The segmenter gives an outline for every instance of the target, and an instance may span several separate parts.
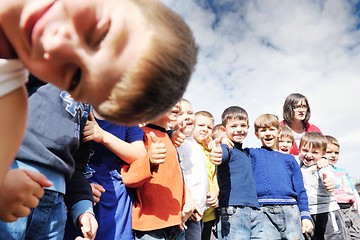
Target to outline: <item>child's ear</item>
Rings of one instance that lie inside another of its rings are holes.
[[[259,136],[257,131],[255,131],[255,135],[259,140]]]
[[[225,127],[224,126],[220,126],[220,130],[224,132],[226,131]]]

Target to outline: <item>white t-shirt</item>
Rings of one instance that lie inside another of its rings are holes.
[[[17,59],[10,59],[12,60],[4,59],[0,59],[0,97],[2,97],[11,92],[15,90],[26,83],[28,78],[28,72],[25,68],[21,61]]]

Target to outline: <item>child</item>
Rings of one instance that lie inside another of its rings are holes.
[[[172,143],[170,138],[166,132],[168,126],[168,122],[173,120],[174,115],[170,111],[157,120],[149,123],[142,128],[145,134],[144,139],[145,146],[149,154],[131,164],[129,169],[125,169],[122,173],[125,184],[132,187],[136,187],[136,193],[134,197],[132,217],[132,225],[135,232],[135,239],[184,239],[184,231],[179,227],[183,227],[182,222],[186,220],[182,218],[184,203],[185,205],[185,187],[178,159],[176,150]],[[133,164],[143,162],[145,167],[150,170],[151,174],[148,178],[145,178],[141,181],[130,183],[135,174],[138,175],[138,171],[132,171]],[[150,166],[147,166],[149,162],[150,157]]]
[[[359,205],[360,201],[358,193],[355,187],[347,170],[346,169],[335,166],[339,159],[340,145],[337,139],[329,135],[325,135],[327,142],[326,154],[325,155],[329,161],[330,165],[332,165],[335,175],[335,188],[334,193],[341,212],[343,213],[346,228],[348,231],[348,236],[352,239],[360,239],[360,228],[359,209]]]
[[[247,135],[249,126],[248,123],[248,114],[243,108],[236,106],[231,106],[222,112],[222,123],[221,130],[225,133],[227,138],[232,142],[233,149],[224,144],[221,145],[222,149],[222,162],[217,169],[217,176],[220,190],[219,199],[220,218],[218,236],[219,239],[264,239],[265,236],[262,225],[262,215],[257,197],[256,186],[252,170],[251,159],[247,151],[242,148],[242,143]]]
[[[291,129],[286,125],[280,125],[279,136],[278,141],[278,145],[279,151],[285,153],[290,154],[290,152],[293,146],[294,142],[294,135]]]
[[[314,224],[314,234],[310,239],[337,239],[342,240],[348,239],[346,233],[345,224],[338,206],[334,193],[327,190],[323,183],[327,178],[332,179],[334,178],[333,171],[330,166],[322,168],[319,171],[315,164],[325,156],[327,145],[327,140],[321,133],[315,132],[310,132],[304,134],[300,141],[299,149],[300,153],[299,157],[303,164],[300,171],[302,172],[305,186],[309,201],[309,208]]]
[[[0,222],[0,239],[63,239],[66,220],[66,208],[72,213],[73,221],[76,226],[80,226],[85,238],[92,239],[96,236],[97,223],[93,213],[93,200],[90,185],[84,176],[83,172],[90,156],[90,149],[87,143],[82,142],[82,131],[87,120],[90,107],[86,104],[75,102],[68,93],[57,88],[50,84],[45,84],[32,77],[29,82],[29,113],[27,130],[24,139],[11,169],[24,169],[42,173],[54,184],[45,189],[45,194],[40,199],[38,207],[34,208],[28,217],[20,218],[15,222],[10,223]],[[7,198],[11,198],[11,190],[2,196],[1,201],[7,202]],[[16,187],[30,183],[28,182],[21,182],[20,179],[15,179]],[[10,173],[17,170],[9,170]],[[7,185],[2,188],[7,189]]]
[[[96,239],[107,240],[119,239],[126,240],[133,240],[134,238],[131,223],[131,214],[132,202],[131,197],[132,193],[131,189],[126,188],[123,182],[121,174],[119,172],[122,165],[130,164],[147,153],[143,141],[143,131],[137,126],[129,127],[111,123],[100,117],[94,109],[90,115],[90,120],[88,120],[84,129],[84,141],[90,141],[91,148],[94,152],[89,161],[89,168],[93,171],[88,177],[95,191],[99,191],[99,200],[94,207],[94,212],[99,225]],[[73,239],[75,238],[71,235],[74,231],[68,225],[66,233],[66,239]]]
[[[302,233],[310,232],[313,227],[308,206],[308,200],[303,181],[302,175],[298,164],[293,156],[289,154],[284,154],[278,151],[279,122],[277,116],[270,114],[262,114],[254,121],[255,134],[262,144],[262,148],[251,148],[250,153],[252,160],[254,177],[256,182],[257,194],[263,215],[263,225],[266,236],[270,239],[302,239]]]
[[[182,18],[158,0],[99,0],[65,1],[46,0],[40,2],[36,0],[25,0],[21,1],[1,1],[0,8],[0,117],[1,126],[0,131],[0,185],[18,149],[25,130],[26,118],[26,92],[24,86],[27,75],[24,67],[41,79],[69,92],[75,100],[87,102],[94,106],[102,116],[113,121],[127,125],[140,123],[157,117],[178,101],[186,89],[197,59],[197,48],[191,31]]]
[[[186,137],[184,141],[178,149],[180,163],[183,170],[185,182],[190,191],[192,198],[196,205],[198,215],[194,218],[188,220],[186,223],[187,228],[185,232],[186,239],[190,240],[193,239],[201,239],[201,236],[203,228],[203,221],[201,220],[204,212],[207,208],[207,195],[209,183],[208,184],[207,158],[203,151],[203,147],[198,143],[193,135],[197,126],[197,137],[200,142],[210,136],[211,133],[208,128],[208,120],[206,123],[202,122],[198,124],[195,119],[195,116],[189,101],[182,99],[181,102],[181,107],[180,118],[185,122],[186,126],[184,130],[184,133]]]
[[[209,148],[211,144],[210,144],[213,126],[214,126],[214,118],[210,112],[204,111],[199,111],[195,113],[195,126],[193,132],[193,136],[196,141],[202,148],[203,153],[206,159],[206,163],[208,180],[208,187],[206,197],[206,203],[208,208],[204,211],[203,216],[203,227],[201,233],[201,240],[210,240],[213,226],[215,225],[217,218],[218,196],[219,194],[219,189],[217,180],[216,175],[216,167],[214,163],[215,158],[219,157],[219,150],[220,152],[220,162],[222,156],[219,141],[215,143],[213,147]]]

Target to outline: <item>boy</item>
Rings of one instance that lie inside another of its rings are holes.
[[[335,175],[335,188],[334,193],[338,204],[343,215],[348,235],[352,239],[360,239],[360,230],[359,207],[359,201],[360,203],[359,195],[355,187],[347,170],[346,169],[335,166],[339,159],[340,145],[337,139],[329,135],[325,135],[327,142],[326,154],[325,155],[329,161],[329,163],[333,168]]]
[[[135,161],[130,167],[122,170],[122,174],[124,182],[127,186],[136,188],[136,192],[133,203],[132,224],[135,234],[135,239],[184,239],[184,233],[181,227],[183,227],[182,222],[187,219],[182,218],[185,201],[185,187],[178,159],[176,150],[172,143],[170,138],[166,132],[169,121],[173,121],[174,115],[169,112],[157,120],[149,123],[142,128],[144,132],[144,142],[149,154]],[[151,174],[140,176],[139,171],[134,170],[134,164],[143,163],[143,168],[148,169]],[[143,177],[143,180],[139,181],[135,178]]]
[[[299,157],[303,164],[300,171],[302,172],[305,186],[309,201],[309,205],[310,213],[314,223],[314,235],[310,238],[315,239],[337,239],[342,240],[348,239],[346,233],[344,221],[340,211],[334,193],[327,190],[323,183],[327,178],[334,179],[333,171],[330,166],[322,168],[319,171],[316,165],[325,155],[327,146],[327,140],[321,133],[315,132],[308,132],[303,135],[300,141],[299,149],[300,151]]]
[[[18,219],[15,223],[8,223],[0,222],[0,239],[63,239],[66,220],[66,206],[72,214],[74,224],[81,227],[82,232],[87,239],[94,239],[97,229],[97,223],[93,214],[93,199],[90,186],[83,173],[90,154],[89,144],[82,142],[82,131],[87,120],[90,107],[86,104],[75,102],[68,93],[57,88],[50,84],[45,84],[34,78],[30,78],[29,85],[29,114],[26,134],[12,167],[14,169],[24,169],[42,173],[54,184],[46,187],[44,196],[40,198],[39,206],[31,210],[31,214],[27,217]],[[0,200],[6,202],[6,198],[12,198],[11,194],[5,193]],[[29,184],[16,179],[16,187]]]
[[[257,194],[263,215],[263,225],[266,236],[270,239],[302,239],[302,233],[310,232],[313,227],[308,206],[308,200],[304,186],[302,175],[298,164],[293,156],[289,154],[284,154],[277,151],[278,147],[279,123],[277,116],[270,114],[262,114],[254,121],[255,134],[262,144],[262,148],[251,148],[249,149],[252,160],[254,177],[256,182]]]
[[[279,132],[278,145],[279,151],[285,153],[290,154],[290,152],[293,146],[295,140],[294,139],[294,135],[292,131],[289,126],[280,124],[280,128]]]
[[[25,83],[27,74],[22,63],[31,72],[41,79],[69,92],[75,100],[91,103],[104,118],[123,124],[132,125],[154,119],[167,110],[181,97],[187,86],[197,58],[197,48],[191,31],[182,18],[159,1],[155,0],[82,0],[78,1],[66,0],[57,1],[53,0],[17,0],[13,1],[0,1],[0,114],[0,185],[18,149],[25,130],[27,111]]]
[[[222,114],[222,123],[221,130],[231,142],[234,147],[232,148],[225,144],[221,144],[222,150],[222,162],[217,169],[217,176],[220,190],[219,199],[220,219],[218,237],[220,239],[265,239],[262,224],[262,216],[257,197],[256,186],[252,170],[251,159],[247,151],[242,148],[242,143],[247,135],[249,126],[247,113],[243,108],[236,106],[231,106],[224,110]]]

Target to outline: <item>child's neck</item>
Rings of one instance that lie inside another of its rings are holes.
[[[166,120],[160,118],[160,119],[153,121],[149,122],[149,124],[152,124],[163,128],[167,130],[168,128],[168,121],[164,121]]]

